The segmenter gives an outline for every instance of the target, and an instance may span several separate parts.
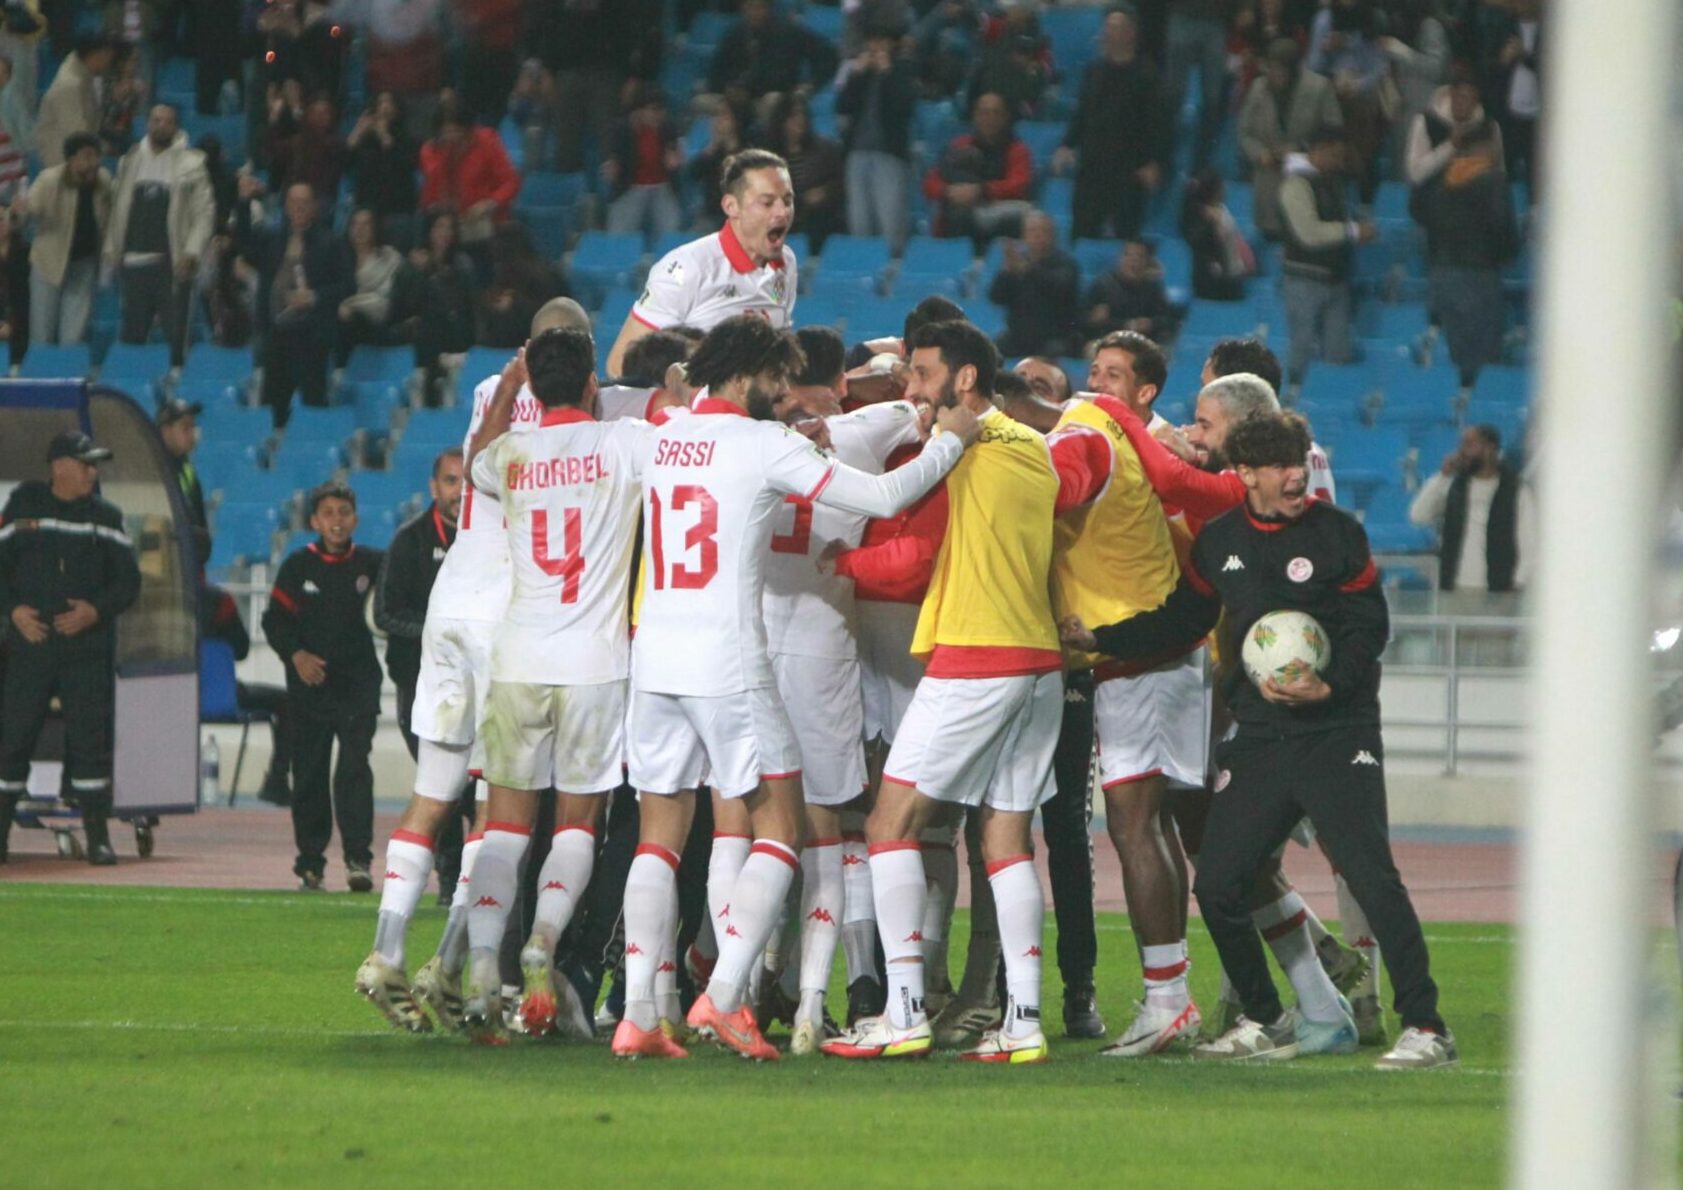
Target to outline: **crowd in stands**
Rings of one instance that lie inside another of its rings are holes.
[[[1524,437],[1524,333],[1540,97],[1537,0],[1160,0],[1133,5],[1014,0],[627,0],[557,3],[550,0],[118,0],[92,5],[28,0],[6,6],[0,42],[0,196],[9,224],[0,240],[0,324],[16,373],[47,375],[91,354],[113,383],[206,403],[209,446],[236,421],[242,460],[296,467],[294,396],[312,413],[355,409],[348,437],[325,443],[348,466],[401,461],[399,444],[488,369],[468,353],[518,345],[533,311],[556,295],[578,297],[611,339],[653,259],[692,232],[718,225],[718,165],[740,147],[769,147],[791,162],[804,322],[832,323],[857,342],[891,330],[906,307],[932,291],[950,295],[1011,354],[1060,356],[1079,384],[1084,346],[1114,329],[1139,330],[1193,360],[1223,335],[1263,336],[1288,360],[1286,397],[1310,415],[1356,503],[1396,486],[1393,548],[1426,543],[1401,510],[1463,424],[1493,423],[1512,448]],[[251,401],[269,409],[261,434],[233,411]],[[1163,411],[1185,414],[1189,375]]]

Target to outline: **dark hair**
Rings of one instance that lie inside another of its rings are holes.
[[[358,206],[353,209],[349,218],[346,223],[346,239],[349,240],[351,223],[355,220],[358,215],[366,213],[370,216],[373,229],[373,240],[376,247],[383,246],[385,242],[378,214],[372,208],[365,206]]]
[[[1213,346],[1208,357],[1208,365],[1216,378],[1241,373],[1250,373],[1266,381],[1275,392],[1279,392],[1283,376],[1279,359],[1261,340],[1251,337],[1221,339]]]
[[[626,350],[623,356],[619,380],[629,386],[654,388],[663,385],[667,371],[673,363],[685,361],[695,345],[689,338],[671,331],[656,331],[634,341]]]
[[[924,297],[906,315],[903,322],[902,341],[909,353],[911,343],[919,329],[934,322],[963,321],[966,317],[965,312],[958,304],[943,296],[937,294]]]
[[[1488,446],[1495,450],[1500,451],[1502,444],[1502,437],[1499,428],[1491,424],[1478,424],[1470,427],[1474,433],[1485,441]]]
[[[752,171],[764,169],[778,169],[787,173],[789,169],[787,162],[778,154],[762,149],[745,149],[728,157],[721,167],[720,194],[731,194],[740,198],[740,194],[745,185],[745,175]]]
[[[789,118],[798,112],[807,117],[806,141],[810,142],[817,138],[812,123],[810,104],[806,97],[797,91],[790,91],[783,94],[774,105],[770,118],[767,122],[766,139],[778,153],[788,153],[791,147],[784,127]]]
[[[545,331],[530,340],[525,349],[525,360],[529,386],[534,396],[547,408],[581,405],[595,370],[595,351],[593,339],[587,331],[557,328]]]
[[[311,490],[307,498],[309,515],[313,517],[323,501],[330,499],[341,499],[347,501],[355,512],[357,505],[357,498],[354,490],[345,482],[338,480],[328,480]]]
[[[102,143],[98,137],[88,132],[75,132],[66,137],[62,145],[63,157],[67,161],[82,150],[90,147],[103,152]]]
[[[1028,357],[1024,361],[1031,360],[1052,369],[1061,385],[1057,399],[1061,401],[1069,398],[1072,391],[1072,385],[1068,374],[1058,360],[1048,356],[1037,355]],[[1033,383],[1025,380],[1033,392]],[[1034,395],[1039,398],[1037,390]]]
[[[685,339],[693,347],[701,342],[706,337],[706,331],[698,327],[686,324],[681,324],[666,328],[665,333],[676,335]]]
[[[998,351],[992,340],[972,324],[964,321],[950,320],[926,324],[917,331],[910,343],[911,349],[937,349],[944,365],[953,373],[967,365],[976,369],[975,390],[984,395],[992,395],[1000,368]]]
[[[430,252],[431,246],[430,242],[433,230],[440,221],[449,220],[452,224],[456,251],[460,250],[460,222],[454,211],[442,207],[433,209],[423,215],[421,245]]]
[[[794,379],[794,383],[806,386],[830,386],[843,371],[846,349],[841,335],[830,326],[807,326],[796,331],[796,339],[805,358],[805,365]]]
[[[84,59],[91,54],[104,50],[117,50],[116,42],[104,32],[84,32],[76,34],[73,44],[73,52],[80,58]]]
[[[1136,331],[1120,330],[1107,333],[1094,344],[1094,354],[1109,349],[1124,351],[1131,359],[1133,372],[1138,383],[1154,385],[1160,393],[1166,384],[1168,363],[1162,348],[1148,337]]]
[[[1306,467],[1311,444],[1308,426],[1300,419],[1277,413],[1254,415],[1244,419],[1228,431],[1223,452],[1233,466],[1268,467]]]
[[[687,372],[691,385],[712,387],[723,385],[737,378],[768,372],[780,372],[788,377],[798,374],[805,362],[794,334],[774,328],[763,318],[752,315],[739,315],[727,319],[710,330],[687,362]]]
[[[435,136],[441,133],[446,126],[455,125],[470,130],[474,124],[472,119],[460,104],[450,103],[442,103],[435,113],[432,122],[432,129]]]
[[[449,446],[439,452],[435,459],[432,469],[431,475],[434,480],[438,478],[446,461],[450,459],[463,460],[465,457],[463,448],[459,446]]]
[[[1036,401],[1040,399],[1026,378],[1009,370],[1000,369],[994,376],[993,395],[1000,403],[1014,401]]]

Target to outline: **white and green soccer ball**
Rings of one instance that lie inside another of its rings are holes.
[[[1322,673],[1331,660],[1331,644],[1326,632],[1314,617],[1300,611],[1282,610],[1268,613],[1256,620],[1245,636],[1241,651],[1241,660],[1247,676],[1260,689],[1269,678],[1281,685],[1287,685],[1307,672]]]

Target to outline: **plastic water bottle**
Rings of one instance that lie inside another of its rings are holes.
[[[213,734],[202,744],[200,756],[200,806],[210,806],[223,804],[220,786],[220,753],[217,738]]]

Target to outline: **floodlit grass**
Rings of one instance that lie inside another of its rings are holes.
[[[1372,1052],[1244,1069],[1214,1068],[1183,1059],[1099,1060],[1099,1044],[1062,1041],[1052,940],[1048,938],[1046,1013],[1054,1060],[1044,1067],[977,1067],[943,1058],[901,1065],[810,1059],[758,1066],[701,1046],[689,1063],[615,1063],[604,1046],[533,1042],[484,1051],[451,1036],[400,1036],[352,992],[352,976],[372,937],[375,898],[12,884],[0,888],[0,1101],[6,1105],[0,1185],[56,1185],[496,1185],[918,1185],[1421,1186],[1493,1185],[1499,1180],[1507,1117],[1509,930],[1489,925],[1427,925],[1436,973],[1462,1056],[1458,1071],[1375,1073]],[[1140,978],[1125,917],[1101,918],[1100,1004],[1114,1031],[1124,1025]],[[1194,997],[1214,1011],[1218,968],[1207,937],[1194,922]],[[411,933],[412,969],[431,952],[444,911],[427,907]],[[956,976],[967,926],[960,913],[953,953]]]

